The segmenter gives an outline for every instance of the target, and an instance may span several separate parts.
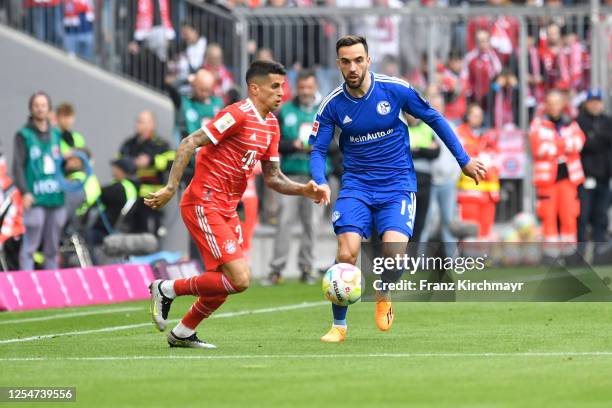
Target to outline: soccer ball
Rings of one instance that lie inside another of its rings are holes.
[[[361,298],[361,273],[360,269],[353,265],[345,263],[340,263],[334,265],[327,270],[323,278],[322,287],[325,298],[335,304],[342,306],[347,306],[356,302]]]
[[[512,221],[512,224],[518,234],[520,241],[525,242],[531,242],[535,241],[537,233],[537,221],[534,215],[526,212],[523,212],[516,214]]]

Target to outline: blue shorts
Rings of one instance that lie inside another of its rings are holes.
[[[368,192],[350,189],[342,189],[336,202],[332,217],[332,221],[336,235],[348,232],[356,232],[366,239],[371,236],[373,224],[380,236],[387,231],[396,231],[412,238],[416,209],[416,196],[414,192]]]

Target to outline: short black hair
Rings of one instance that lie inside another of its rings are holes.
[[[337,55],[340,48],[354,45],[359,44],[363,44],[367,55],[368,53],[368,46],[366,38],[362,36],[352,35],[347,35],[342,37],[337,41],[336,45],[336,49]]]
[[[286,75],[286,70],[284,66],[278,62],[272,61],[257,60],[252,63],[251,64],[246,73],[246,83],[249,84],[253,78],[258,77],[266,76],[271,74]]]
[[[313,77],[316,79],[316,73],[311,69],[303,69],[299,71],[297,75],[297,81],[304,80]]]

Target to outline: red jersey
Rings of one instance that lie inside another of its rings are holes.
[[[585,46],[574,38],[570,42],[564,49],[568,66],[570,78],[570,88],[577,91],[584,90],[588,88],[587,75],[590,69],[590,62],[589,60],[590,56]]]
[[[511,56],[518,49],[518,44],[520,25],[517,18],[509,16],[500,16],[496,18],[492,18],[488,16],[471,18],[468,23],[467,32],[467,48],[469,52],[476,47],[476,32],[479,30],[486,30],[490,35],[490,43],[497,53],[501,61],[504,65],[508,64]]]
[[[563,89],[568,89],[571,85],[570,69],[568,61],[567,55],[561,47],[551,48],[546,44],[544,44],[539,51],[543,73],[544,87],[548,90],[556,88]]]
[[[61,5],[62,1],[63,0],[25,0],[24,5],[26,8],[43,7],[53,7]]]
[[[280,130],[276,117],[270,112],[264,120],[258,112],[249,98],[224,108],[211,120],[201,128],[212,142],[201,148],[197,154],[194,176],[183,196],[180,206],[201,205],[208,209],[216,211],[227,217],[236,217],[235,209],[247,186],[247,182],[259,161],[279,161],[278,147],[280,136]]]
[[[502,69],[502,65],[497,55],[494,50],[482,51],[478,49],[474,49],[467,54],[465,58],[465,65],[461,76],[466,79],[468,86],[467,90],[474,101],[482,106],[489,92],[493,79]]]
[[[465,113],[467,106],[467,102],[465,92],[467,85],[467,81],[465,77],[462,77],[448,68],[443,68],[440,88],[447,101],[444,114],[446,118],[452,121],[458,121],[462,119]]]

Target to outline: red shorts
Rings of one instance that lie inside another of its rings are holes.
[[[181,206],[181,214],[184,222],[191,236],[198,247],[207,271],[217,270],[221,265],[244,257],[242,246],[243,241],[241,225],[238,216],[230,217],[223,216],[217,211],[210,210],[203,206]]]

